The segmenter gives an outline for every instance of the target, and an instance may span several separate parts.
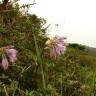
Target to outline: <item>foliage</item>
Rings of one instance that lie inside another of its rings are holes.
[[[78,44],[74,43],[71,44],[70,42],[69,47],[70,47],[81,50],[84,50],[85,48],[85,46],[83,45]]]
[[[50,58],[49,52],[50,51],[45,49],[46,47],[46,42],[48,38],[46,34],[46,28],[43,28],[43,26],[46,22],[43,18],[39,18],[35,15],[28,14],[28,13],[24,14],[19,10],[20,8],[18,4],[18,3],[13,4],[12,2],[7,5],[6,10],[11,10],[1,13],[0,14],[0,48],[1,48],[8,45],[14,45],[16,50],[18,50],[17,58],[18,58],[16,62],[14,63],[10,62],[10,66],[9,66],[8,70],[3,70],[0,66],[0,96],[83,96],[94,96],[94,94],[96,94],[95,82],[96,78],[96,71],[95,73],[96,67],[96,57],[90,55],[86,53],[85,48],[84,46],[76,44],[70,44],[67,48],[66,52],[60,56],[59,55],[57,59]],[[0,61],[2,58],[2,53],[0,53]],[[22,8],[28,7],[29,9],[29,6],[23,6]]]

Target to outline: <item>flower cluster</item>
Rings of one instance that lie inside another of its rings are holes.
[[[0,48],[0,51],[2,51],[2,58],[0,62],[0,66],[5,70],[8,69],[9,64],[8,60],[11,62],[15,62],[17,59],[16,54],[17,56],[17,50],[14,49],[14,46],[10,45],[5,47]]]
[[[63,54],[64,54],[66,47],[66,41],[65,43],[66,37],[62,37],[56,36],[54,38],[50,39],[46,42],[47,45],[50,50],[50,56],[55,59],[56,59],[57,56]]]

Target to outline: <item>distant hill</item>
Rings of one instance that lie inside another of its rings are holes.
[[[93,67],[96,68],[96,48],[91,47],[79,44],[75,43],[71,43],[68,45],[68,49],[71,50],[70,53],[67,54],[71,54],[71,58],[76,57],[77,57],[80,64],[80,65],[84,67],[85,66],[93,68]]]
[[[87,53],[88,52],[90,55],[96,56],[96,48],[86,46],[85,48]]]
[[[80,44],[74,43],[69,43],[69,46],[67,47],[77,49],[83,51],[88,54],[94,56],[96,56],[96,48],[91,47]]]

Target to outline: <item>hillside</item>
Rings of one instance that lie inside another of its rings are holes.
[[[96,48],[86,46],[86,51],[91,55],[96,56]]]
[[[96,56],[96,48],[87,46],[85,45],[83,45],[75,43],[69,43],[69,46],[68,47],[81,50],[82,51],[89,55]]]

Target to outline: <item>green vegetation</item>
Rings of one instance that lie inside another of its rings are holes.
[[[19,7],[18,3],[15,2],[13,7],[13,3],[9,3],[8,2],[7,7],[0,7],[0,48],[1,48],[8,45],[14,45],[16,50],[18,50],[17,58],[18,58],[16,62],[14,63],[10,63],[10,65],[8,69],[7,70],[3,70],[1,66],[0,69],[0,96],[95,96],[96,94],[96,56],[88,53],[90,51],[86,50],[86,46],[84,46],[77,44],[69,44],[66,49],[65,53],[60,56],[58,56],[56,60],[51,58],[50,59],[49,50],[46,50],[46,42],[48,39],[46,32],[47,29],[42,27],[46,22],[44,19],[40,18],[37,17],[39,16],[28,14],[29,13],[23,14],[19,11],[20,7]],[[2,53],[0,50],[0,62],[2,59]],[[23,4],[22,8],[29,8],[29,5],[24,6]]]

